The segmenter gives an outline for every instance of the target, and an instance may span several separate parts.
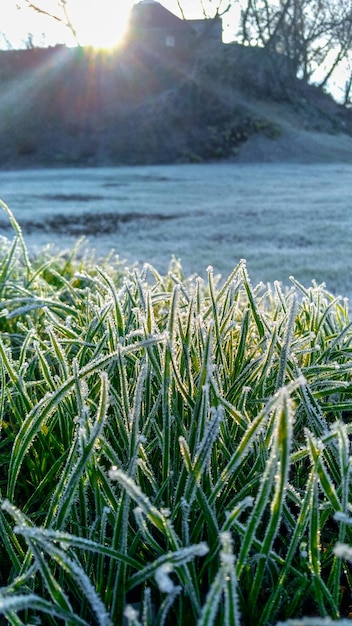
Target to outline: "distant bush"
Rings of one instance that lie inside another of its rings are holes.
[[[0,264],[0,395],[1,419],[0,476],[1,499],[0,520],[0,611],[9,624],[51,624],[150,625],[172,624],[267,625],[304,615],[312,617],[288,624],[329,624],[316,616],[346,617],[349,611],[351,587],[351,524],[352,332],[346,302],[337,301],[319,285],[307,289],[293,280],[292,288],[252,286],[242,260],[223,284],[218,284],[210,267],[207,281],[185,278],[177,261],[172,261],[168,275],[162,277],[151,267],[125,269],[111,258],[99,261],[73,253],[52,256],[46,251],[30,260],[19,227],[9,211],[4,207],[15,231],[13,241],[2,241]]]

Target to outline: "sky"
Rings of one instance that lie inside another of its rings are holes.
[[[117,44],[124,33],[130,10],[136,0],[70,0],[70,17],[77,31],[80,44],[107,48]],[[30,34],[34,45],[47,46],[62,43],[69,45],[76,45],[74,40],[68,29],[54,20],[39,14],[25,6],[25,0],[1,0],[0,17],[0,31],[2,35],[0,42],[0,47],[4,48],[9,44],[12,48],[24,47],[29,40]],[[201,0],[183,0],[181,4],[186,18],[191,19],[203,17]],[[57,13],[58,0],[36,0],[38,5]],[[177,0],[164,0],[160,2],[169,10],[180,16]],[[209,11],[210,16],[214,13],[217,3],[205,0],[203,4]]]

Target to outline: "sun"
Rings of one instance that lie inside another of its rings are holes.
[[[84,46],[89,46],[100,49],[107,49],[112,48],[118,44],[122,39],[127,29],[129,14],[133,1],[123,0],[97,0],[89,2],[84,2],[82,1],[76,4],[77,15],[72,14],[72,21],[77,28],[77,34],[80,44]],[[80,7],[78,11],[78,4]]]

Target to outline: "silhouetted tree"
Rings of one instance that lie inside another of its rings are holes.
[[[21,0],[22,5],[25,5],[37,13],[48,17],[64,25],[71,33],[77,43],[79,43],[76,29],[70,17],[69,8],[69,0],[58,0],[55,2],[48,3],[48,0]],[[18,4],[20,9],[21,4]]]
[[[325,85],[339,64],[352,51],[352,0],[248,0],[241,13],[240,38],[243,44],[258,45],[274,53],[286,56],[293,75],[309,81],[318,67],[325,70],[320,82],[321,86]]]
[[[220,17],[224,15],[230,9],[233,4],[233,0],[199,0],[199,6],[202,11],[203,17],[207,19],[216,17]],[[183,19],[187,19],[186,8],[187,4],[186,0],[177,0],[177,4]]]

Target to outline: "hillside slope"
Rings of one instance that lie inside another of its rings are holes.
[[[108,55],[85,49],[56,48],[0,52],[0,138],[1,144],[0,167],[93,166],[127,164],[194,162],[224,159],[241,161],[302,160],[335,160],[352,161],[352,112],[337,104],[320,90],[290,78],[288,71],[264,56],[262,51],[228,45],[183,59],[164,58],[131,46]]]

